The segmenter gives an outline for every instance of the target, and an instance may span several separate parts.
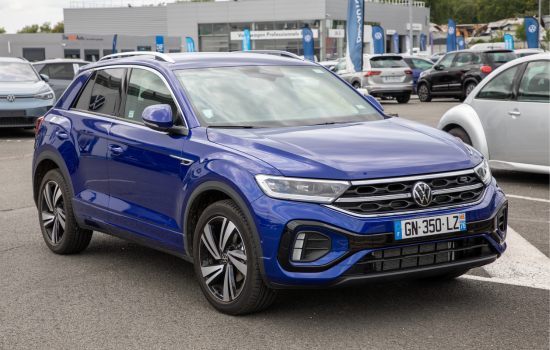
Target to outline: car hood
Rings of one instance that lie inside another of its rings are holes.
[[[0,82],[0,95],[13,95],[17,96],[26,95],[32,95],[50,90],[49,86],[43,81],[39,81],[35,82]]]
[[[446,133],[426,125],[398,118],[392,118],[379,121],[331,125],[284,128],[237,129],[208,129],[208,137],[210,141],[235,149],[267,162],[286,176],[351,180],[422,174],[458,170],[471,168],[480,163],[481,159],[477,153],[470,155],[468,148],[457,139]]]

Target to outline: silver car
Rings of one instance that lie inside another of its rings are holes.
[[[545,53],[516,59],[505,64],[494,71],[477,86],[461,105],[455,106],[444,114],[440,121],[438,128],[446,131],[472,146],[483,154],[492,168],[550,174],[550,166],[550,53]]]
[[[77,73],[80,67],[92,63],[79,59],[52,59],[43,61],[35,62],[32,64],[39,74],[43,74],[49,77],[48,83],[55,93],[56,99],[57,100],[61,97],[63,93],[72,81],[74,77]]]
[[[519,58],[531,55],[547,52],[546,50],[537,48],[533,48],[529,49],[522,49],[514,50],[514,52],[518,58]]]
[[[408,103],[413,89],[413,73],[401,55],[391,55],[364,55],[363,64],[363,70],[360,72],[351,72],[346,69],[346,60],[340,61],[332,70],[338,75],[357,89],[362,88],[367,90],[369,94],[375,97],[395,97],[398,103]]]

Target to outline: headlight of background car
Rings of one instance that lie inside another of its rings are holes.
[[[487,185],[491,182],[492,176],[488,162],[484,159],[478,166],[474,168],[474,171],[481,181],[486,185]]]
[[[54,95],[52,90],[46,92],[34,95],[34,99],[35,98],[46,100],[53,99]]]
[[[331,203],[342,194],[350,187],[350,183],[346,181],[317,180],[285,177],[281,176],[261,175],[256,175],[255,178],[260,187],[267,196],[274,198],[319,203]]]

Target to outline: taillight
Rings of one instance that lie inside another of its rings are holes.
[[[37,134],[41,124],[44,118],[45,117],[41,117],[37,119],[36,125],[35,138]]]
[[[491,73],[492,69],[490,66],[485,66],[481,68],[481,71],[484,73]]]
[[[380,75],[381,73],[381,71],[370,71],[364,76],[367,77],[375,75]]]
[[[405,74],[408,74],[413,75],[413,72],[411,70],[407,70],[406,69]]]

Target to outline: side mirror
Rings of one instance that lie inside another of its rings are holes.
[[[334,66],[329,69],[334,72],[336,71],[336,66]]]
[[[446,67],[443,65],[437,65],[439,66],[434,66],[434,69],[439,71],[444,69]]]
[[[46,82],[49,82],[49,76],[44,74],[40,74],[41,79]]]
[[[142,114],[142,119],[145,125],[154,130],[161,131],[168,131],[173,125],[172,114],[171,107],[166,104],[161,104],[159,105],[153,105],[145,108]]]

